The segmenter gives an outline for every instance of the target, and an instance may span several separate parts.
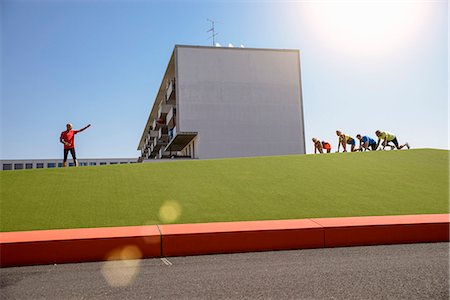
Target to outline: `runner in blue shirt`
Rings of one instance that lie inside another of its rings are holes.
[[[377,148],[377,142],[373,139],[367,136],[362,136],[359,134],[358,133],[356,137],[359,139],[360,143],[360,147],[356,150],[363,151],[370,150],[375,151]]]

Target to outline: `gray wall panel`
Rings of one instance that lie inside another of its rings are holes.
[[[292,51],[244,49],[179,47],[177,59],[178,83],[178,111],[179,117],[178,130],[199,132],[197,152],[199,158],[235,157],[267,155],[305,154],[302,113],[300,106],[301,98],[300,91],[299,52]]]

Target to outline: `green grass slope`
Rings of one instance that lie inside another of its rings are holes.
[[[1,185],[0,216],[1,231],[140,225],[149,224],[282,219],[325,217],[449,213],[449,151],[441,150],[418,149],[403,151],[386,151],[359,153],[343,153],[324,155],[301,155],[230,159],[177,161],[142,164],[53,169],[43,169],[0,172]]]

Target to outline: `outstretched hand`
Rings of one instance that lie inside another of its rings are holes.
[[[78,131],[81,132],[90,127],[92,125],[90,124],[89,124],[83,128]]]

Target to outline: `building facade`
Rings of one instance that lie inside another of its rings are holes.
[[[1,168],[0,170],[13,170],[32,169],[51,168],[55,168],[62,167],[62,159],[19,159],[21,160],[15,159],[17,160],[0,160]],[[98,158],[96,159],[77,159],[79,166],[95,166],[108,165],[121,164],[136,163],[138,159],[134,158]],[[73,167],[73,162],[69,159],[68,162],[69,167]]]
[[[286,50],[185,46],[178,46],[174,49],[138,146],[141,153],[140,161],[165,158],[198,158],[202,159],[297,154],[305,154],[305,142],[302,95],[299,50]]]

